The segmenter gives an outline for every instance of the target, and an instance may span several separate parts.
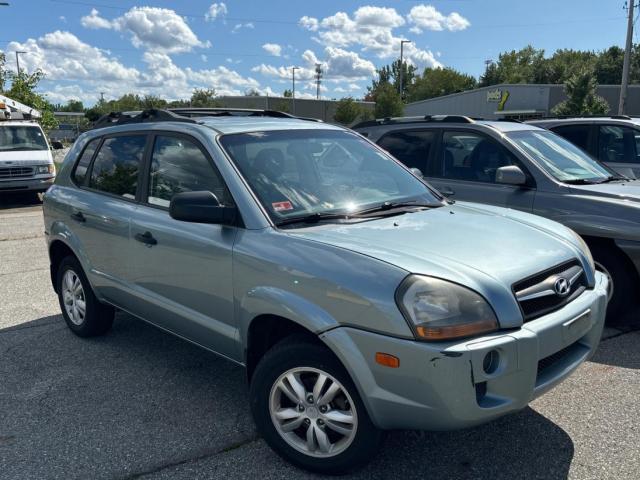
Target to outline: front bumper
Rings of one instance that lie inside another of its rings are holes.
[[[54,182],[56,176],[51,176],[47,178],[39,177],[16,180],[12,180],[0,181],[0,192],[19,191],[34,191],[39,192],[46,191]]]
[[[373,421],[379,428],[392,429],[452,430],[480,424],[525,407],[529,402],[558,384],[593,354],[601,338],[607,304],[607,279],[597,272],[595,289],[587,291],[561,309],[525,324],[520,328],[454,343],[428,343],[399,339],[347,327],[337,328],[320,336],[337,355],[350,373]],[[374,362],[376,351],[394,355],[400,359],[400,368],[388,368]],[[485,357],[492,349],[499,353],[499,364],[493,372],[487,373],[482,365]]]

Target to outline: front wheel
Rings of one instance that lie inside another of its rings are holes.
[[[345,369],[329,350],[322,346],[304,341],[285,341],[268,352],[259,363],[253,376],[250,395],[252,412],[259,431],[269,445],[285,459],[304,469],[326,474],[341,474],[357,469],[369,461],[377,450],[382,438],[382,432],[373,425],[354,385]]]
[[[596,244],[590,247],[597,270],[604,274],[609,280],[608,296],[607,321],[611,323],[620,322],[622,317],[630,311],[634,307],[634,303],[637,297],[638,286],[634,272],[629,261],[625,258],[623,253],[608,247]]]

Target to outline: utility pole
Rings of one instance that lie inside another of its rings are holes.
[[[15,51],[16,63],[17,67],[17,71],[18,75],[20,74],[20,70],[19,57],[20,54],[25,54],[28,52],[24,51]]]
[[[292,67],[292,114],[295,114],[295,71],[299,69],[301,67]]]
[[[320,98],[320,89],[322,74],[322,70],[321,65],[320,63],[316,63],[316,70],[315,68],[316,76],[317,96],[318,101]]]
[[[405,43],[412,43],[411,41],[407,40],[401,40],[400,45],[400,54],[399,77],[399,84],[398,88],[401,98],[403,98],[403,73],[404,67],[403,69],[404,64],[403,59],[403,48]]]
[[[104,93],[106,92],[99,92],[100,94],[100,100],[102,104],[104,101]]]
[[[629,78],[629,71],[633,32],[633,21],[634,4],[635,0],[628,0],[628,20],[626,42],[624,58],[622,78],[619,103],[618,111],[618,115],[624,115],[626,105],[627,89]]]

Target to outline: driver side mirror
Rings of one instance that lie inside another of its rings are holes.
[[[216,195],[209,191],[194,191],[181,193],[174,195],[171,199],[169,209],[170,216],[174,219],[187,222],[228,225],[234,225],[237,212],[236,207],[232,207],[221,205]]]
[[[421,179],[423,178],[423,174],[421,170],[418,168],[417,168],[413,167],[415,168],[410,168],[410,171],[417,177]]]
[[[524,173],[518,166],[512,165],[500,167],[496,171],[496,183],[509,185],[520,186],[525,185],[527,181],[526,175]]]

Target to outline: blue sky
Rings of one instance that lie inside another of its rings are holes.
[[[115,98],[127,92],[156,94],[171,99],[188,97],[193,88],[215,88],[219,94],[242,94],[251,88],[265,94],[278,95],[291,86],[290,66],[298,66],[296,88],[300,96],[315,96],[314,65],[320,62],[325,73],[322,95],[328,98],[363,95],[376,68],[389,63],[399,56],[399,39],[406,38],[414,42],[405,48],[408,59],[421,69],[427,66],[450,66],[476,76],[482,73],[485,59],[495,59],[500,52],[531,44],[550,53],[559,48],[598,50],[624,43],[626,26],[623,0],[568,0],[510,1],[504,0],[374,1],[324,0],[320,2],[284,0],[168,1],[92,0],[10,0],[10,7],[1,7],[3,32],[0,38],[0,47],[7,55],[9,68],[15,68],[15,50],[21,50],[20,65],[30,71],[40,67],[47,75],[40,88],[52,102],[64,102],[74,97],[92,105],[103,91],[106,98]]]

